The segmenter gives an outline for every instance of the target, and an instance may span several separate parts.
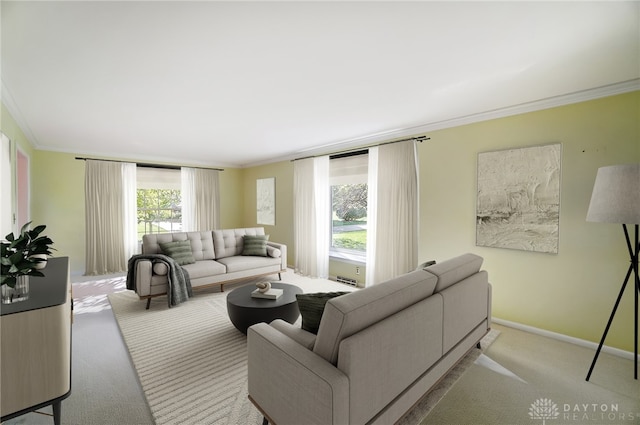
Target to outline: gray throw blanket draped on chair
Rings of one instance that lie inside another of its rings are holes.
[[[168,268],[167,276],[168,280],[168,286],[167,295],[169,308],[189,299],[192,295],[192,289],[188,272],[184,268],[177,264],[173,258],[162,254],[139,254],[131,257],[128,262],[127,280],[126,284],[128,289],[136,291],[136,284],[135,273],[137,262],[141,260],[149,260],[153,263],[164,263]]]

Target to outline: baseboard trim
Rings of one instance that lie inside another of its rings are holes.
[[[598,344],[593,342],[542,329],[527,325],[498,318],[493,317],[492,322],[505,326],[543,336],[580,346],[592,349],[596,352]],[[603,345],[602,351],[628,360],[633,360],[635,353]]]

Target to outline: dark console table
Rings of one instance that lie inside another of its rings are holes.
[[[0,304],[0,347],[1,371],[0,404],[1,422],[50,405],[53,405],[54,424],[61,424],[61,402],[71,394],[71,344],[72,300],[68,257],[49,258],[46,266],[42,271],[46,277],[29,277],[29,300],[10,304]]]
[[[296,297],[296,294],[301,294],[302,290],[298,287],[293,285],[277,282],[271,282],[272,288],[282,289],[283,293],[277,300],[270,299],[252,298],[250,293],[256,289],[256,285],[247,285],[233,290],[227,296],[227,308],[230,319],[237,329],[246,334],[248,327],[254,324],[262,322],[268,323],[276,319],[282,319],[290,323],[294,323],[300,315]]]

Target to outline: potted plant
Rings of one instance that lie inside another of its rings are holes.
[[[28,276],[45,276],[40,270],[46,265],[47,258],[51,253],[53,241],[48,236],[40,236],[46,227],[45,225],[40,225],[29,231],[30,221],[22,227],[18,236],[11,233],[6,236],[6,240],[1,242],[0,263],[1,261],[0,285],[2,292],[2,303],[9,303],[28,299]]]

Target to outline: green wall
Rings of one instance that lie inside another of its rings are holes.
[[[586,223],[586,215],[597,170],[601,166],[640,162],[640,91],[561,107],[432,132],[427,135],[432,139],[420,145],[420,258],[442,260],[464,252],[473,252],[485,257],[484,266],[493,285],[493,315],[499,318],[591,341],[599,341],[630,262],[620,224]],[[491,248],[475,247],[476,160],[479,152],[552,143],[562,142],[562,166],[559,251],[557,255]],[[632,351],[633,332],[632,297],[629,291],[622,302],[606,342],[610,346]]]
[[[426,133],[432,139],[419,145],[420,204],[420,262],[432,259],[440,261],[469,251],[485,257],[484,267],[489,273],[493,288],[493,313],[495,317],[595,342],[599,341],[628,266],[628,258],[621,226],[613,224],[589,223],[585,220],[596,172],[599,167],[640,161],[640,91],[570,105]],[[562,173],[559,253],[555,255],[475,246],[476,162],[480,152],[545,144],[562,143]],[[267,229],[273,240],[285,242],[289,248],[289,264],[293,264],[292,193],[292,163],[288,161],[246,169],[244,173],[245,225],[255,225],[256,178],[276,177],[277,197],[276,202],[277,216],[275,228]],[[628,289],[606,341],[609,346],[631,351],[633,338],[632,296]],[[330,273],[364,280],[364,275],[355,276],[355,265],[332,262]]]
[[[34,223],[47,225],[47,233],[54,242],[54,256],[69,256],[71,272],[75,274],[83,274],[85,269],[85,223],[84,168],[84,161],[75,160],[75,156],[70,154],[36,150],[32,162],[32,170],[31,175],[34,194],[31,199],[31,206]]]
[[[585,218],[596,173],[599,167],[640,161],[640,91],[555,108],[426,133],[432,139],[419,145],[420,201],[420,261],[435,259],[440,261],[465,252],[473,252],[485,257],[484,268],[488,271],[493,288],[493,313],[495,317],[595,342],[600,338],[628,266],[628,257],[620,224],[586,223]],[[479,152],[554,143],[562,143],[562,173],[559,253],[555,255],[475,246],[476,161]],[[55,254],[71,256],[73,272],[84,271],[84,162],[74,160],[74,155],[40,151],[32,151],[32,218],[48,225],[58,250]],[[243,169],[227,169],[221,173],[221,220],[223,228],[256,226],[256,178],[276,177],[276,226],[264,226],[271,239],[288,244],[288,263],[293,265],[293,165],[289,160]],[[626,293],[606,341],[609,346],[631,351],[633,338],[632,294]],[[3,108],[2,128],[11,138],[16,126]]]
[[[54,241],[55,255],[70,257],[71,270],[73,274],[83,274],[85,269],[85,208],[84,181],[85,161],[77,160],[73,154],[36,150],[32,158],[32,185],[34,192],[31,201],[33,222],[46,224],[48,234]],[[220,173],[221,223],[222,228],[243,227],[242,216],[243,207],[242,186],[242,169],[226,169]]]
[[[243,192],[244,206],[243,221],[245,227],[251,227],[260,226],[265,228],[265,233],[270,235],[270,240],[287,245],[287,263],[292,266],[294,262],[294,255],[293,246],[294,242],[293,227],[293,163],[289,160],[275,163],[243,169]],[[275,177],[275,194],[276,208],[275,226],[257,225],[257,194],[256,187],[258,179]]]
[[[293,217],[294,213],[293,198],[293,161],[283,161],[249,168],[243,169],[244,216],[244,223],[245,227],[261,226],[265,228],[265,232],[270,235],[270,240],[286,244],[288,248],[287,263],[292,268],[295,262],[294,249],[294,240]],[[256,191],[257,179],[275,177],[276,201],[276,221],[275,226],[257,225],[257,195]],[[358,265],[360,274],[356,274],[356,265],[351,263],[331,260],[330,265],[329,275],[334,277],[338,275],[358,280],[359,286],[364,286],[365,265]]]

